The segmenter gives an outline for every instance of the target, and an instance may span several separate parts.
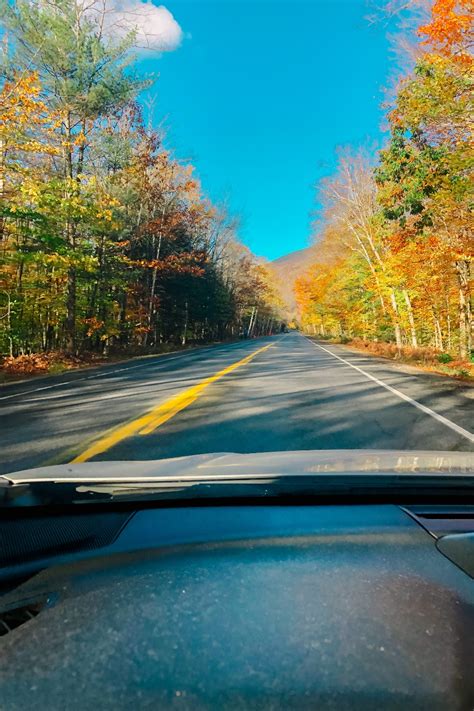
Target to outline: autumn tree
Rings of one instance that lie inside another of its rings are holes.
[[[388,147],[381,154],[381,165],[377,173],[381,202],[385,216],[405,242],[415,239],[423,250],[422,240],[436,240],[445,257],[444,270],[448,274],[453,268],[458,282],[458,346],[461,357],[466,358],[472,347],[471,270],[474,246],[470,172],[473,164],[471,107],[472,95],[472,60],[469,50],[469,38],[472,33],[472,3],[467,1],[439,0],[433,4],[431,22],[419,29],[425,49],[412,75],[402,82],[390,118],[392,136]]]
[[[368,161],[353,153],[341,157],[337,173],[322,184],[319,195],[324,210],[317,229],[318,261],[297,283],[297,294],[303,323],[324,335],[327,329],[334,334],[395,341],[399,352],[404,345],[429,345],[439,350],[457,351],[462,359],[469,358],[472,347],[472,262],[474,255],[472,204],[472,57],[471,52],[473,7],[470,0],[435,0],[429,20],[419,28],[420,41],[414,69],[401,79],[389,116],[390,136],[387,145],[378,153],[378,161]],[[329,244],[335,251],[327,258]]]
[[[80,192],[80,179],[93,132],[104,117],[117,110],[133,98],[143,83],[136,80],[126,71],[130,49],[133,43],[133,32],[123,40],[116,41],[105,34],[105,16],[110,9],[106,3],[85,3],[80,0],[54,0],[46,4],[32,3],[27,0],[0,0],[0,15],[7,31],[11,49],[4,59],[4,72],[20,74],[34,66],[53,109],[59,115],[62,153],[57,175],[62,179],[57,189],[64,191],[65,203],[74,204]],[[68,276],[68,290],[66,327],[69,349],[76,349],[77,272],[74,253],[80,249],[81,236],[77,223],[77,216],[65,210],[63,232],[72,256]]]

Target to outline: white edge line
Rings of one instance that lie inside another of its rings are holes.
[[[447,418],[415,400],[409,396],[387,384],[345,359],[335,354],[326,348],[316,343],[308,338],[307,340],[315,347],[319,348],[353,369],[359,372],[372,381],[389,391],[418,409],[432,417],[474,444],[474,434],[451,421]]]

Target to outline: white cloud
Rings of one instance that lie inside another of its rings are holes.
[[[112,37],[122,37],[134,29],[136,33],[136,47],[145,48],[158,52],[173,51],[180,45],[183,38],[182,29],[169,10],[162,5],[156,6],[151,1],[131,0],[110,0],[107,4],[107,8],[104,19],[106,32]]]

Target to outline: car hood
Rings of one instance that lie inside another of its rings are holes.
[[[260,477],[297,476],[320,474],[396,473],[439,474],[474,474],[474,453],[464,452],[418,451],[321,450],[310,450],[244,454],[232,453],[201,454],[162,460],[89,462],[48,466],[15,472],[0,478],[4,483],[23,484],[33,482],[48,482],[115,481],[128,482],[164,479],[196,481],[214,479],[236,479]]]

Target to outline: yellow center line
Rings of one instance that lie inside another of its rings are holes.
[[[125,439],[137,435],[147,435],[151,433],[168,420],[197,400],[208,386],[240,367],[248,363],[259,354],[265,351],[275,344],[270,344],[257,350],[197,384],[174,396],[136,419],[105,432],[83,452],[75,457],[71,463],[79,463],[87,461],[96,456],[101,454]]]

